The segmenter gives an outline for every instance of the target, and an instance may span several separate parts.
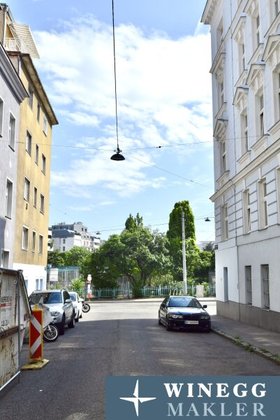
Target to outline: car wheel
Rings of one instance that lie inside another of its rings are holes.
[[[74,328],[75,326],[75,315],[73,312],[72,317],[70,323],[68,325],[69,328]]]

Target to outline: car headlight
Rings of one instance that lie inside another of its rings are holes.
[[[183,316],[179,314],[169,314],[168,317],[174,319],[183,319]]]
[[[208,319],[211,317],[208,315],[201,315],[200,319]]]
[[[56,317],[60,315],[61,314],[57,311],[53,311],[55,312],[51,312],[51,315],[54,317]]]

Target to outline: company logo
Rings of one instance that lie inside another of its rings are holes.
[[[156,399],[156,397],[140,397],[139,394],[139,380],[137,380],[135,386],[133,394],[133,397],[120,397],[120,399],[126,401],[130,402],[134,404],[135,412],[138,418],[139,414],[139,405],[143,403],[151,401]]]

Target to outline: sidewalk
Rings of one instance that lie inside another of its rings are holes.
[[[280,333],[270,331],[257,327],[227,318],[217,315],[211,315],[212,323],[212,331],[229,339],[249,351],[252,351],[277,363],[280,364]]]

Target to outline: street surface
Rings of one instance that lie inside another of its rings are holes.
[[[187,332],[166,331],[164,327],[158,325],[157,315],[160,299],[151,300],[94,302],[89,313],[83,315],[82,319],[74,329],[65,329],[65,335],[59,337],[55,343],[44,343],[44,357],[50,361],[43,369],[23,371],[20,375],[20,381],[16,380],[2,391],[0,398],[0,420],[104,420],[104,406],[105,380],[107,376],[115,375],[119,376],[134,375],[148,376],[167,375],[175,376],[204,375],[280,375],[280,366],[253,353],[247,351],[215,333]],[[24,345],[22,353],[22,365],[28,361],[28,346]],[[209,313],[215,315],[215,303],[207,300]]]

